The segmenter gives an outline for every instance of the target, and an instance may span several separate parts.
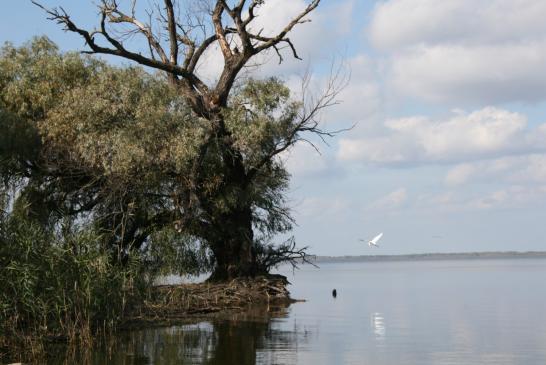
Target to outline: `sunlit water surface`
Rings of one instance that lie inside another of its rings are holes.
[[[305,267],[296,272],[281,270],[290,279],[292,296],[308,301],[291,305],[275,318],[259,317],[203,322],[198,324],[141,330],[121,334],[111,355],[97,350],[91,357],[91,363],[102,364],[368,364],[374,365],[395,364],[496,364],[546,364],[546,260],[540,259],[475,260],[338,263],[322,263],[319,269]],[[331,297],[334,287],[337,291],[337,298]]]

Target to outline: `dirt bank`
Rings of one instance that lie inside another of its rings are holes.
[[[174,322],[185,321],[193,321],[197,318],[207,318],[246,312],[253,307],[266,307],[275,312],[279,307],[285,307],[296,300],[292,299],[287,288],[288,282],[285,277],[272,275],[253,278],[240,278],[224,283],[206,283],[157,286],[154,290],[150,299],[144,302],[126,322],[124,327],[130,327],[137,324]]]

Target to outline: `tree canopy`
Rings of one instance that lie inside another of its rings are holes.
[[[186,240],[209,250],[214,267],[211,280],[220,280],[267,273],[272,265],[305,257],[305,250],[297,249],[292,239],[276,247],[271,241],[275,234],[289,232],[293,222],[284,198],[290,176],[278,156],[311,133],[321,137],[334,135],[319,128],[317,116],[322,109],[334,104],[340,85],[335,74],[323,95],[309,103],[291,100],[289,89],[278,79],[236,81],[244,67],[263,52],[275,51],[282,63],[284,47],[297,59],[296,47],[289,36],[296,26],[309,21],[308,15],[318,7],[320,0],[311,0],[275,34],[256,26],[259,10],[266,0],[198,0],[186,2],[171,0],[149,2],[143,10],[138,1],[123,5],[115,0],[101,0],[97,5],[99,12],[98,27],[86,30],[62,8],[49,9],[34,1],[50,18],[84,39],[87,47],[85,53],[117,56],[154,70],[160,74],[149,74],[138,68],[115,68],[95,59],[61,54],[44,39],[22,50],[5,49],[2,54],[13,53],[14,57],[4,57],[6,64],[6,96],[14,88],[17,97],[4,97],[6,120],[23,119],[18,125],[29,124],[24,130],[35,137],[36,148],[9,151],[5,169],[26,180],[21,196],[30,201],[42,201],[39,209],[35,203],[32,213],[43,222],[68,214],[78,222],[88,219],[103,234],[119,260],[125,260],[132,250],[152,247],[155,234],[169,228]],[[218,78],[209,85],[196,72],[205,57],[215,46],[219,49],[224,62]],[[148,53],[133,49],[133,37],[140,37],[148,47]],[[30,67],[9,64],[17,59]]]
[[[235,232],[247,237],[253,257],[253,273],[267,272],[271,266],[305,256],[305,250],[296,249],[292,239],[279,246],[271,244],[275,234],[289,232],[293,223],[285,198],[289,177],[282,160],[276,157],[279,151],[289,147],[298,140],[303,129],[302,103],[291,99],[289,89],[278,79],[250,80],[233,90],[227,106],[220,113],[227,134],[219,136],[214,123],[193,111],[184,94],[163,75],[147,73],[140,67],[115,67],[95,58],[74,53],[61,53],[51,41],[41,37],[20,48],[5,44],[0,53],[0,127],[4,131],[0,145],[0,172],[5,183],[15,188],[13,210],[18,210],[53,231],[59,230],[66,225],[92,227],[100,233],[113,258],[122,261],[133,251],[147,252],[163,263],[171,262],[168,256],[176,256],[199,272],[220,265],[215,249]],[[226,137],[232,150],[237,152],[244,176],[238,178],[226,161]],[[240,232],[239,219],[251,224],[250,231]]]

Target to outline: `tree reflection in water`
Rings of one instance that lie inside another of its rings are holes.
[[[133,364],[232,364],[245,365],[279,363],[287,364],[296,363],[297,349],[299,344],[307,342],[308,333],[297,328],[283,329],[282,323],[288,312],[288,308],[272,308],[263,307],[250,310],[246,312],[197,324],[143,329],[125,333],[116,340],[113,349],[109,354],[105,351],[94,352],[87,361],[93,364],[105,363],[118,365]]]

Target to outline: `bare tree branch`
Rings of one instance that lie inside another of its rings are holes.
[[[256,8],[264,3],[264,0],[253,0],[248,9],[248,16],[243,22],[244,27],[246,28],[246,26],[250,24],[255,18],[256,17],[255,12]]]
[[[226,38],[225,30],[222,24],[222,19],[221,19],[223,11],[226,10],[224,6],[225,2],[221,0],[219,0],[216,5],[212,14],[212,21],[214,26],[216,37],[218,41],[225,60],[227,61],[231,59],[232,53]]]
[[[164,71],[170,74],[179,76],[187,80],[190,88],[195,88],[194,91],[202,95],[207,95],[210,91],[207,85],[194,74],[179,66],[169,62],[159,61],[153,58],[149,58],[142,55],[128,50],[119,42],[107,33],[105,27],[105,19],[103,14],[101,20],[101,31],[99,31],[114,48],[105,47],[98,44],[95,39],[94,35],[97,34],[97,31],[90,32],[80,28],[74,23],[64,9],[48,9],[34,0],[30,0],[36,5],[40,7],[50,15],[48,19],[53,20],[60,24],[64,25],[66,30],[80,34],[84,39],[92,52],[87,53],[107,54],[122,57],[136,62],[142,65]]]
[[[104,25],[104,20],[107,15],[110,23],[126,23],[133,24],[146,38],[150,47],[154,49],[160,57],[163,63],[167,63],[168,61],[167,55],[161,46],[158,39],[154,36],[150,25],[146,25],[135,18],[133,14],[132,16],[127,15],[120,11],[116,3],[109,3],[103,0],[103,5],[101,10],[102,14],[102,19],[101,26],[102,32],[111,44],[116,41],[107,35]]]
[[[306,16],[315,9],[316,9],[320,2],[320,0],[313,0],[307,7],[306,9],[297,16],[279,33],[275,37],[269,38],[269,40],[264,43],[256,48],[256,54],[275,45],[283,41],[288,42],[290,45],[291,43],[286,36],[296,25],[304,23],[308,21],[303,19]],[[295,51],[294,47],[292,45],[291,48]]]
[[[170,62],[174,64],[178,64],[178,39],[176,21],[174,12],[174,8],[173,4],[171,0],[164,0],[167,13],[169,38],[170,44]]]
[[[310,88],[311,76],[307,71],[302,78],[302,96],[302,107],[298,122],[294,124],[288,134],[278,141],[269,152],[262,157],[255,165],[250,168],[247,174],[248,181],[251,181],[260,170],[265,166],[276,156],[287,150],[300,141],[308,143],[319,153],[318,148],[310,141],[302,136],[303,133],[311,134],[319,137],[327,145],[326,138],[334,136],[342,132],[352,129],[352,127],[328,131],[320,128],[318,118],[323,110],[339,103],[337,97],[342,90],[346,87],[349,80],[349,74],[342,73],[345,67],[341,64],[334,68],[336,63],[332,61],[330,76],[326,84],[324,91],[317,97],[311,97],[311,100],[307,100]]]
[[[315,256],[307,254],[308,247],[298,248],[296,247],[296,243],[294,237],[292,237],[277,247],[271,244],[258,247],[257,258],[258,264],[264,271],[268,272],[272,269],[279,266],[280,264],[287,263],[291,265],[293,269],[298,269],[300,264],[309,264],[315,267],[319,267],[311,261]]]
[[[295,46],[287,35],[296,25],[310,21],[304,18],[319,5],[320,0],[312,0],[302,12],[297,15],[276,35],[272,37],[261,36],[261,31],[255,33],[248,29],[249,24],[257,17],[256,10],[264,4],[264,0],[238,0],[231,8],[225,0],[213,0],[208,25],[212,26],[213,34],[206,34],[209,27],[198,13],[188,14],[185,24],[175,15],[175,0],[163,0],[166,16],[158,6],[157,12],[161,21],[165,23],[170,51],[168,56],[161,43],[164,36],[160,30],[152,31],[151,13],[147,13],[151,21],[147,24],[136,18],[136,0],[132,1],[128,13],[122,11],[116,0],[101,0],[101,12],[100,31],[89,31],[77,26],[63,9],[47,9],[35,0],[30,0],[48,13],[52,20],[64,25],[66,30],[80,34],[90,49],[87,53],[107,54],[122,57],[136,62],[142,65],[166,72],[188,98],[192,107],[198,114],[206,117],[214,114],[227,105],[228,96],[239,73],[252,57],[272,47],[279,55],[279,62],[283,61],[280,44],[284,43],[291,50],[293,57],[300,59]],[[219,44],[224,60],[224,67],[219,76],[217,84],[209,88],[195,73],[197,65],[212,44]],[[115,37],[107,31],[107,22],[113,25],[123,23],[130,24],[147,40],[150,51],[149,57],[127,49],[119,37]],[[102,35],[110,46],[103,46],[96,41],[95,35]],[[204,35],[199,42],[191,32],[200,28]],[[223,25],[223,14],[228,15],[234,26]],[[180,45],[184,48],[184,61],[179,64]],[[241,42],[232,48],[230,41]],[[238,49],[239,44],[243,49]]]

